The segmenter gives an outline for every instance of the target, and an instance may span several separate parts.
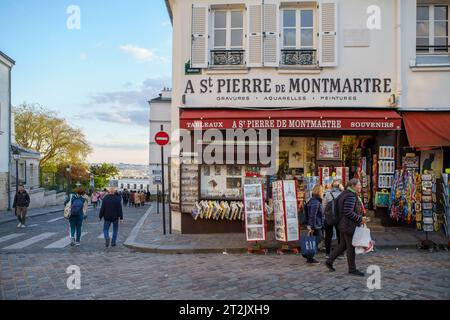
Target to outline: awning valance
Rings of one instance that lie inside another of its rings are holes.
[[[252,110],[230,109],[186,109],[181,111],[180,118],[180,128],[189,130],[200,129],[288,129],[315,130],[401,130],[401,116],[392,110],[363,110],[359,109],[345,110],[336,109],[280,110]]]
[[[428,149],[440,147],[450,147],[450,111],[446,112],[404,112],[402,115],[410,147],[421,148],[428,148]]]

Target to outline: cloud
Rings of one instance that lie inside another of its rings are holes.
[[[149,108],[148,101],[157,96],[163,87],[170,87],[170,78],[163,77],[161,78],[151,78],[144,80],[135,90],[123,90],[97,93],[90,96],[91,103],[86,106],[90,110],[103,110],[100,112],[89,112],[89,118],[105,122],[132,125],[143,126],[148,127]],[[85,118],[85,114],[79,116]]]
[[[137,60],[142,62],[154,60],[156,56],[154,50],[143,48],[141,48],[131,44],[127,44],[127,45],[120,46],[120,49],[124,52],[132,56]]]
[[[88,57],[86,53],[81,53],[80,56],[80,60],[84,61],[88,59]]]

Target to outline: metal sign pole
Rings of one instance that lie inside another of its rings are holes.
[[[161,146],[161,159],[162,179],[162,203],[163,223],[163,230],[165,236],[166,234],[166,225],[165,206],[165,186],[164,163],[164,146]],[[163,131],[163,125],[161,125],[161,131]]]

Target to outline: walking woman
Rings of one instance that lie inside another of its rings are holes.
[[[323,187],[320,185],[316,185],[312,191],[312,198],[307,202],[308,210],[307,223],[306,227],[310,236],[314,236],[316,239],[316,246],[317,248],[321,238],[321,231],[323,227],[324,223],[324,212],[322,204],[323,192]],[[307,263],[314,264],[320,264],[314,257],[302,255],[307,259]]]
[[[78,188],[75,194],[71,195],[69,199],[65,201],[67,202],[64,204],[70,206],[70,215],[69,220],[70,226],[70,230],[71,246],[80,246],[82,226],[83,220],[87,218],[88,204],[89,200],[83,188]]]
[[[336,235],[339,244],[340,242],[340,235],[338,225],[338,217],[334,214],[338,211],[335,210],[336,200],[342,192],[343,188],[341,185],[339,180],[334,179],[331,186],[331,189],[326,191],[323,201],[323,207],[325,211],[325,222],[324,226],[325,234],[325,238],[326,258],[328,259],[330,255],[333,235],[334,229],[336,230]]]
[[[138,191],[135,195],[135,205],[136,209],[138,207],[140,207],[141,203],[140,191],[139,193]]]
[[[95,210],[96,209],[97,209],[98,202],[99,200],[99,196],[98,192],[94,191],[91,197],[91,202]]]

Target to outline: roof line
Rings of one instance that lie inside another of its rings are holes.
[[[0,56],[2,56],[4,58],[13,65],[17,64],[16,63],[14,60],[1,51],[0,52]]]
[[[165,0],[165,2],[167,9],[172,25],[173,25],[173,15],[172,10],[170,5],[169,0]]]

